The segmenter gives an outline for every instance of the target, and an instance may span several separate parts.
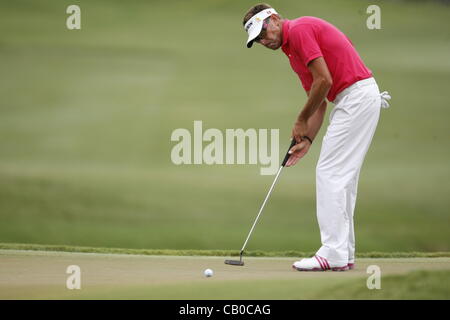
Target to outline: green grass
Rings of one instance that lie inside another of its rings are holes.
[[[232,250],[240,248],[274,176],[259,176],[259,166],[244,165],[210,166],[175,166],[170,160],[172,130],[179,128],[192,129],[194,120],[202,120],[204,128],[280,128],[280,156],[287,146],[293,120],[305,100],[305,94],[282,52],[275,53],[260,48],[246,49],[241,20],[244,13],[254,3],[250,1],[208,0],[182,1],[76,1],[82,9],[82,30],[70,31],[65,28],[65,9],[75,1],[19,0],[0,3],[0,97],[0,243],[36,243],[60,246],[186,250]],[[277,0],[270,2],[286,19],[311,14],[327,19],[348,34],[366,63],[373,72],[382,90],[390,90],[392,107],[382,112],[381,120],[361,173],[355,222],[358,252],[450,252],[450,167],[449,129],[450,69],[450,9],[439,2],[377,2],[382,10],[382,30],[367,30],[365,9],[372,2],[355,0],[340,1],[289,2]],[[283,173],[248,246],[249,252],[314,252],[320,243],[315,211],[315,186],[314,171],[320,145],[319,137],[309,155],[296,166]]]
[[[448,300],[450,296],[450,288],[448,284],[450,277],[450,271],[414,271],[404,275],[386,276],[381,279],[381,290],[367,288],[365,279],[351,280],[337,277],[333,279],[328,278],[293,280],[272,280],[242,281],[226,285],[219,283],[210,284],[206,283],[195,286],[191,284],[181,285],[162,286],[151,291],[145,288],[131,288],[118,292],[97,291],[90,296],[92,300],[100,296],[104,299],[115,299],[119,294],[131,299],[155,299],[160,296],[164,299],[173,299],[175,291],[180,299],[188,299],[193,296],[197,299],[207,300],[212,296],[216,299],[248,299],[248,295],[251,294],[252,299],[271,299],[294,300],[302,299],[327,300]],[[89,299],[89,294],[85,297]]]
[[[450,288],[449,284],[450,276],[450,271],[446,270],[436,271],[426,271],[423,270],[411,272],[405,275],[390,275],[382,278],[381,283],[381,289],[376,289],[368,290],[367,286],[361,281],[356,281],[335,287],[335,289],[323,291],[320,296],[325,299],[342,299],[342,297],[353,300],[358,299],[364,300],[373,299],[381,299],[386,300],[390,299],[397,300],[438,300],[446,300],[450,299]]]
[[[241,300],[306,299],[449,299],[450,257],[357,258],[355,269],[344,272],[300,272],[292,270],[291,265],[296,259],[289,257],[245,257],[245,266],[239,267],[224,265],[222,256],[182,256],[150,255],[146,252],[133,251],[125,252],[63,252],[19,250],[6,250],[0,247],[0,299],[145,299],[198,300],[221,299]],[[81,290],[68,290],[65,285],[68,277],[66,270],[69,265],[78,265],[81,271]],[[377,265],[381,273],[381,290],[368,290],[367,281],[372,274],[367,272],[369,266]],[[214,270],[214,275],[207,279],[202,272],[207,268]],[[133,255],[117,253],[134,253]]]

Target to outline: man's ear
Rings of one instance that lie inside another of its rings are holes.
[[[279,24],[280,26],[280,20],[281,22],[280,15],[279,17],[276,13],[275,15],[274,13],[273,18],[275,18],[274,20],[278,26]]]

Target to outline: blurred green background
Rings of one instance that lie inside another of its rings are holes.
[[[240,249],[274,176],[260,176],[260,165],[174,165],[170,159],[172,131],[178,128],[193,130],[193,120],[203,120],[203,128],[280,128],[280,158],[287,148],[294,119],[305,101],[305,93],[282,51],[275,52],[256,46],[250,51],[245,46],[246,35],[242,27],[243,14],[257,2],[214,0],[176,1],[74,1],[15,1],[0,1],[0,242],[10,242],[136,248],[201,249]],[[449,141],[450,59],[450,6],[436,1],[277,1],[269,1],[285,19],[311,15],[326,19],[347,34],[378,81],[381,90],[390,90],[392,108],[383,111],[378,128],[361,173],[355,220],[358,251],[450,251],[450,145]],[[284,171],[249,244],[247,249],[314,251],[321,245],[315,212],[315,166],[328,118],[308,156],[295,166]],[[366,9],[371,3],[381,6],[382,30],[368,30]],[[66,9],[71,3],[81,6],[81,30],[67,30]]]

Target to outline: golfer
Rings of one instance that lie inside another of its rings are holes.
[[[320,155],[316,169],[317,217],[320,229],[322,245],[313,257],[294,262],[293,268],[300,271],[345,271],[353,268],[355,260],[355,240],[353,218],[360,170],[376,129],[380,114],[380,107],[387,108],[390,97],[387,92],[380,93],[377,84],[370,71],[363,62],[349,39],[341,31],[331,24],[319,18],[305,16],[292,20],[284,19],[268,4],[260,4],[251,8],[244,17],[244,27],[248,34],[247,47],[251,48],[254,42],[273,50],[281,48],[287,57],[294,72],[298,74],[302,85],[308,97],[296,120],[292,130],[292,137],[298,143],[289,151],[291,155],[286,166],[293,166],[307,153],[322,124],[327,105],[326,99],[335,105],[330,115],[330,122],[323,140]]]

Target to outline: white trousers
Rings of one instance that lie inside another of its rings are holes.
[[[360,170],[376,129],[380,114],[381,106],[381,98],[378,86],[374,78],[370,78],[356,82],[356,83],[339,93],[334,102],[335,106],[330,115],[330,123],[323,141],[319,159],[316,170],[317,217],[320,229],[322,246],[316,254],[327,259],[331,266],[342,266],[355,261],[355,238],[353,220],[355,206],[357,195],[357,188]]]

